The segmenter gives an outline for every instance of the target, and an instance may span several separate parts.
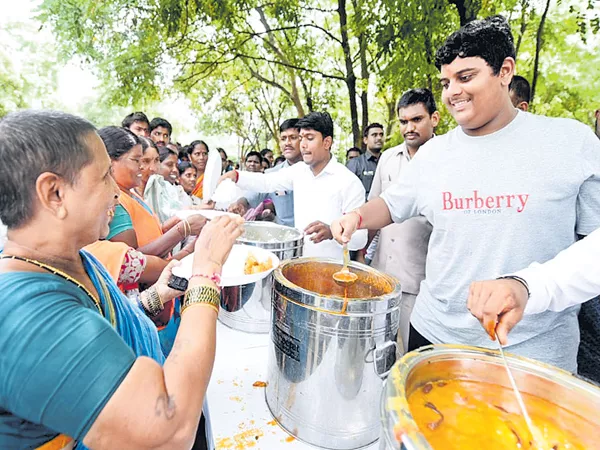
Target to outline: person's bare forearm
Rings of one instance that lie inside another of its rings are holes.
[[[169,356],[162,367],[153,360],[145,357],[138,358],[129,372],[90,430],[84,441],[86,446],[97,449],[127,448],[133,450],[186,450],[191,448],[195,438],[203,403],[213,366],[215,349],[217,312],[207,306],[195,306],[186,311],[182,316],[180,325],[173,348]]]
[[[180,222],[160,237],[142,247],[139,247],[138,250],[145,254],[161,257],[165,257],[184,237],[183,225]]]
[[[191,438],[190,447],[193,442],[201,414],[203,402],[211,375],[214,362],[216,347],[216,326],[217,312],[207,305],[189,307],[181,317],[181,321],[172,350],[163,367],[165,392],[163,397],[157,397],[157,408],[161,402],[165,417],[177,415],[182,422],[175,428],[174,442],[185,442]],[[214,286],[211,281],[203,279],[193,279],[190,283],[190,288],[203,285]]]
[[[383,199],[379,198],[375,198],[358,208],[358,211],[362,217],[362,222],[360,225],[359,229],[378,230],[392,223],[391,215],[387,205]]]
[[[168,261],[162,258],[156,256],[150,255],[146,255],[146,265],[143,271],[139,280],[142,283],[149,285],[155,284],[162,272],[167,265]]]
[[[175,216],[168,218],[165,222],[162,223],[162,230],[164,234],[168,231],[181,221],[181,219]]]
[[[192,273],[202,275],[190,279],[187,295],[207,295],[203,298],[184,300],[180,324],[173,348],[162,368],[157,362],[146,357],[138,357],[126,376],[96,419],[84,440],[85,445],[96,450],[123,448],[134,450],[190,450],[195,439],[206,391],[213,367],[216,343],[217,306],[219,297],[216,284],[208,276],[220,273],[223,264],[236,240],[243,233],[242,218],[216,217],[209,225],[208,231],[201,233],[195,245],[196,251]],[[172,265],[166,268],[156,284],[166,287]],[[209,290],[195,293],[189,291],[200,286],[207,286]],[[199,256],[204,252],[208,257]]]

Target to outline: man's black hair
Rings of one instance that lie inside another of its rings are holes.
[[[263,158],[269,153],[273,153],[273,151],[272,150],[268,148],[265,148],[261,150],[260,153]]]
[[[303,118],[299,120],[297,124],[298,128],[303,129],[315,130],[321,133],[323,137],[323,139],[329,136],[333,138],[333,132],[334,130],[333,121],[329,113],[325,112],[311,112]]]
[[[147,116],[142,112],[133,112],[125,117],[122,122],[122,127],[126,128],[130,128],[131,125],[135,122],[144,122],[148,124],[149,126],[150,122]]]
[[[369,130],[375,128],[379,128],[383,130],[384,130],[384,126],[379,123],[372,123],[365,127],[365,128],[363,132],[363,137],[368,137]]]
[[[351,147],[353,148],[349,148],[346,152],[346,158],[348,158],[350,153],[350,152],[355,151],[359,153],[360,154],[362,154],[362,150],[357,147]]]
[[[25,110],[8,114],[0,120],[0,180],[0,219],[10,229],[24,225],[33,217],[36,192],[36,180],[42,173],[51,172],[59,175],[71,184],[76,182],[82,170],[94,160],[87,137],[95,132],[95,127],[85,119],[65,113],[54,111]]]
[[[155,129],[159,127],[162,127],[167,129],[169,133],[169,136],[172,135],[172,127],[170,123],[165,119],[158,117],[152,119],[152,120],[149,124],[149,131],[151,132]]]
[[[251,151],[246,154],[245,161],[247,161],[250,156],[257,156],[259,160],[259,163],[262,164],[263,159],[264,159],[260,152],[256,151]]]
[[[401,97],[398,102],[396,109],[397,113],[401,109],[412,105],[422,103],[428,112],[430,116],[437,110],[436,102],[432,93],[429,89],[423,88],[418,88],[406,91]]]
[[[279,132],[281,133],[289,129],[293,128],[299,131],[299,127],[297,125],[300,119],[296,118],[291,118],[293,119],[288,119],[282,122],[279,128]]]
[[[523,102],[523,101],[528,103],[530,102],[531,90],[530,85],[527,79],[519,75],[514,75],[512,80],[509,86],[509,91],[513,91],[516,99],[518,103]]]
[[[514,59],[516,55],[513,36],[509,25],[505,18],[499,15],[494,15],[481,20],[475,20],[466,24],[449,36],[443,46],[438,49],[435,59],[435,64],[438,69],[443,65],[451,64],[456,58],[481,57],[492,68],[493,74],[497,76],[506,57],[510,57]]]

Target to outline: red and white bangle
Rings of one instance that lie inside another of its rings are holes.
[[[235,173],[235,183],[237,184],[239,180],[239,171],[236,169],[234,169]]]
[[[190,278],[190,280],[195,277],[203,278],[207,279],[211,281],[216,285],[219,290],[221,289],[221,277],[220,273],[215,272],[211,274],[213,275],[202,274],[204,273],[199,273],[193,274]]]

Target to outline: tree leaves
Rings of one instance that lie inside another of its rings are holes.
[[[278,121],[314,110],[328,109],[345,132],[341,134],[341,145],[353,145],[368,118],[383,122],[393,135],[390,142],[398,142],[394,104],[405,89],[427,86],[440,99],[438,72],[433,63],[436,50],[450,33],[467,20],[501,12],[510,19],[518,46],[518,71],[531,77],[535,51],[535,34],[545,2],[541,0],[269,0],[106,0],[98,3],[87,0],[43,0],[39,16],[56,34],[64,60],[77,55],[93,66],[103,83],[103,101],[112,106],[148,103],[174,93],[184,94],[196,108],[204,130],[238,134],[242,147],[264,146],[269,138],[276,147]],[[590,86],[594,84],[593,62],[597,61],[590,42],[598,43],[600,17],[594,0],[577,0],[558,4],[551,8],[541,42],[539,64],[539,80],[533,109],[553,115],[571,115],[586,120],[593,102],[599,98]],[[442,114],[441,132],[454,124],[448,114]]]

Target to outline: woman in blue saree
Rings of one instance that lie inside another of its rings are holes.
[[[111,164],[102,142],[89,122],[66,114],[44,111],[25,111],[8,115],[0,121],[0,157],[5,162],[0,169],[0,218],[8,227],[7,240],[0,261],[0,448],[40,448],[47,450],[78,448],[103,449],[190,449],[194,442],[214,358],[218,292],[216,284],[223,264],[235,240],[242,233],[240,221],[224,217],[205,226],[195,246],[194,274],[183,301],[181,321],[172,353],[165,359],[161,351],[156,328],[147,316],[159,310],[162,303],[179,294],[166,287],[170,266],[137,308],[125,299],[102,266],[81,248],[108,234],[109,217],[117,202],[118,188],[111,175]]]

